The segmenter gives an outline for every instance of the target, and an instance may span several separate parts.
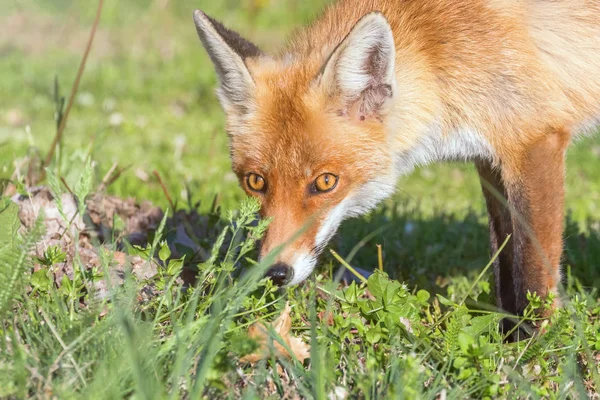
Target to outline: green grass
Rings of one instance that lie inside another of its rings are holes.
[[[113,165],[130,166],[108,189],[109,193],[169,205],[152,171],[158,171],[179,208],[200,200],[200,212],[207,217],[207,237],[201,238],[206,251],[216,256],[198,266],[199,285],[182,292],[177,261],[170,260],[160,273],[144,281],[130,276],[104,300],[95,300],[89,284],[106,278],[115,245],[107,243],[102,265],[91,273],[85,264],[75,266],[70,286],[48,284],[46,275],[61,263],[51,255],[38,274],[32,272],[34,261],[22,256],[40,232],[30,232],[15,240],[9,228],[14,220],[14,207],[0,212],[0,398],[56,397],[61,398],[238,398],[323,397],[346,393],[352,398],[521,397],[581,398],[600,389],[600,303],[597,289],[600,285],[600,137],[589,137],[572,146],[568,154],[565,271],[565,308],[555,315],[545,333],[518,343],[504,344],[497,325],[500,315],[489,310],[493,300],[489,270],[476,280],[489,261],[484,203],[473,166],[465,164],[437,165],[421,169],[400,181],[398,193],[367,217],[346,222],[329,246],[344,257],[354,254],[350,264],[370,271],[378,267],[376,243],[383,246],[383,268],[393,280],[377,272],[365,284],[338,286],[334,279],[341,264],[326,250],[316,275],[303,286],[280,292],[261,279],[265,265],[250,265],[256,254],[251,250],[237,262],[249,272],[234,280],[231,276],[242,245],[253,241],[247,235],[254,206],[246,202],[230,169],[222,114],[213,92],[217,78],[196,36],[190,10],[200,8],[231,25],[269,51],[278,47],[294,28],[310,20],[325,1],[126,1],[107,0],[97,36],[58,155],[50,169],[75,188],[88,158],[94,161],[93,174],[96,185]],[[55,76],[59,79],[62,96],[68,96],[97,4],[71,0],[9,0],[0,18],[12,40],[0,39],[0,178],[11,178],[16,170],[26,172],[26,161],[44,157],[55,132],[53,90]],[[311,360],[301,362],[275,357],[252,366],[238,361],[255,347],[245,334],[251,322],[275,319],[287,300],[292,306],[292,332],[312,346]],[[159,296],[140,302],[140,290],[155,287]],[[217,242],[222,229],[228,230],[223,247]],[[221,211],[210,212],[216,194]],[[158,240],[148,251],[158,254],[161,246]]]

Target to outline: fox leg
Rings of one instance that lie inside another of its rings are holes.
[[[480,162],[477,166],[486,200],[490,222],[490,239],[493,252],[497,251],[508,235],[513,235],[495,264],[496,294],[498,306],[511,313],[521,314],[528,304],[527,291],[535,292],[543,298],[550,292],[556,292],[560,278],[559,265],[562,252],[565,153],[570,137],[569,132],[561,129],[553,129],[528,147],[520,159],[512,158],[508,161],[501,160],[499,169],[493,169],[489,163]]]
[[[507,192],[501,177],[500,169],[492,167],[491,162],[481,161],[476,163],[486,203],[488,214],[490,248],[492,255],[497,253],[500,247],[509,235],[513,233],[511,214],[506,202]],[[496,303],[499,308],[512,312],[516,312],[513,279],[513,244],[509,242],[495,260],[493,264],[495,280]]]

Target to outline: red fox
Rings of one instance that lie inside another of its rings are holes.
[[[233,169],[246,193],[261,200],[261,216],[273,218],[259,251],[262,257],[288,241],[267,274],[279,285],[298,284],[310,275],[318,256],[344,219],[365,213],[394,192],[397,179],[417,166],[444,160],[472,160],[477,166],[488,210],[491,250],[495,253],[510,233],[511,239],[494,264],[497,306],[517,315],[528,305],[527,291],[535,292],[543,298],[559,286],[562,247],[565,152],[572,139],[600,125],[600,0],[342,0],[330,5],[314,23],[297,33],[279,54],[266,54],[249,41],[197,9],[193,15],[199,36],[214,65],[219,79],[218,97],[226,115]]]

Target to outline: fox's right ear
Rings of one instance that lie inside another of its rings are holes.
[[[217,92],[220,102],[226,112],[245,112],[251,98],[254,87],[254,81],[245,63],[245,59],[263,56],[262,51],[255,45],[243,38],[237,33],[224,27],[221,23],[199,10],[195,10],[193,16],[197,31],[201,41],[214,65],[221,85]]]

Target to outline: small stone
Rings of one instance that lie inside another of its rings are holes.
[[[400,321],[405,327],[407,331],[407,332],[411,333],[413,332],[411,323],[408,319],[404,317],[400,317]]]
[[[77,103],[82,106],[85,107],[90,107],[94,105],[95,103],[95,99],[94,95],[90,92],[81,92],[77,97]]]
[[[8,109],[4,116],[4,120],[8,125],[13,127],[17,127],[25,125],[26,121],[26,119],[22,111],[22,110],[18,109],[18,108]]]
[[[137,177],[144,182],[147,182],[149,179],[149,174],[141,169],[139,169],[139,168],[135,170],[135,173],[136,177]]]
[[[109,125],[114,127],[122,125],[124,121],[124,118],[122,114],[118,112],[113,112],[115,113],[110,114],[109,119]]]
[[[329,400],[344,400],[348,398],[348,392],[346,388],[339,386],[335,386],[333,390],[329,392],[328,397]]]

